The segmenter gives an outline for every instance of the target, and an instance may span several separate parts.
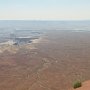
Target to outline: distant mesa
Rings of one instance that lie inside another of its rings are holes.
[[[4,34],[1,34],[0,38],[1,36],[0,41],[0,45],[18,45],[16,46],[22,45],[31,44],[35,39],[39,39],[43,33],[44,32],[42,32],[39,30],[15,30],[12,32],[8,32],[8,35],[6,32],[4,36]]]
[[[38,31],[28,30],[16,30],[15,32],[10,34],[10,40],[14,41],[13,42],[13,45],[18,45],[27,44],[30,43],[28,44],[32,43],[33,40],[38,39],[40,38],[40,34],[42,34],[42,33]]]

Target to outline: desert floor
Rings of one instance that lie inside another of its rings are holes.
[[[85,81],[90,79],[90,32],[88,31],[79,32],[69,31],[48,31],[43,37],[43,38],[40,42],[31,44],[31,47],[30,45],[19,47],[11,47],[7,46],[10,48],[4,50],[1,52],[2,49],[6,47],[4,45],[1,49],[0,47],[0,90],[69,90],[69,88],[71,88],[74,81],[78,80]]]

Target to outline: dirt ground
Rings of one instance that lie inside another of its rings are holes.
[[[48,31],[46,35],[43,38],[41,42],[37,43],[33,43],[33,44],[35,48],[31,49],[30,49],[23,47],[18,49],[16,53],[12,53],[6,50],[2,53],[0,53],[0,90],[67,90],[71,88],[74,81],[78,80],[85,81],[90,79],[90,37],[90,33],[89,31],[83,32],[64,31],[63,31]]]

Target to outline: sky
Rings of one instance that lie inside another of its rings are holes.
[[[0,0],[0,20],[90,20],[90,0]]]

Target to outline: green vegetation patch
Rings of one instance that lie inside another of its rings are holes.
[[[74,81],[73,87],[74,89],[78,88],[82,86],[82,82],[78,81],[76,81],[75,83]]]

